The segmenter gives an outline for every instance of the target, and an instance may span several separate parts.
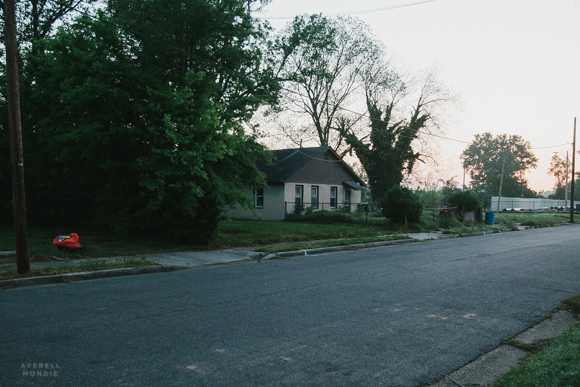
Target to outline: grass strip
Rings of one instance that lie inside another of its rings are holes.
[[[56,275],[76,272],[80,272],[102,270],[130,267],[138,267],[152,265],[156,263],[143,257],[138,258],[121,258],[113,260],[97,259],[88,259],[77,264],[66,264],[42,267],[33,268],[30,273],[20,274],[15,269],[8,271],[4,271],[0,272],[0,280],[22,278],[42,276]]]
[[[551,387],[580,386],[580,324],[576,324],[557,338],[550,344],[543,348],[537,353],[524,362],[513,368],[497,380],[492,386],[495,387]]]
[[[269,254],[270,253],[276,253],[309,249],[328,247],[351,245],[355,244],[388,241],[394,240],[411,239],[411,238],[405,235],[388,235],[390,236],[353,238],[346,239],[330,240],[315,242],[306,242],[286,244],[278,246],[266,246],[256,249],[255,251]]]

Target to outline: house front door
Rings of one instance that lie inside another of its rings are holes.
[[[296,185],[295,188],[295,212],[297,213],[301,213],[303,209],[302,207],[303,201],[303,186],[301,185]]]
[[[345,211],[349,213],[351,212],[351,190],[345,190],[344,193],[344,203]]]

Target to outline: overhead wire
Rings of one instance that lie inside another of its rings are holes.
[[[412,3],[393,6],[376,8],[367,10],[353,11],[340,12],[334,13],[322,13],[327,16],[352,15],[357,15],[361,14],[378,12],[382,11],[403,8],[423,4],[436,1],[437,0],[426,0]],[[287,20],[294,19],[295,15],[293,16],[284,16],[262,17],[258,17],[259,19],[268,20]]]

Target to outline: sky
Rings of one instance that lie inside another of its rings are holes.
[[[459,141],[442,140],[439,145],[449,159],[448,176],[438,176],[445,179],[453,178],[462,183],[463,176],[460,155],[468,145],[474,139],[474,135],[483,133],[520,135],[531,143],[535,155],[539,158],[538,167],[527,175],[530,187],[536,191],[553,189],[555,178],[546,174],[553,152],[569,153],[571,163],[574,122],[577,116],[580,124],[580,0],[291,0],[272,0],[257,16],[268,20],[275,29],[282,29],[295,15],[321,13],[326,16],[347,15],[358,17],[370,26],[377,37],[400,66],[414,71],[437,65],[442,80],[461,95],[462,109],[455,111],[445,127],[445,136]]]

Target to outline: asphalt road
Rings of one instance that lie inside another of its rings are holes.
[[[558,306],[561,299],[580,292],[580,226],[569,226],[438,241],[264,262],[260,262],[23,289],[0,292],[0,386],[165,386],[352,385],[417,386],[426,384],[496,347],[500,340],[520,332]]]

